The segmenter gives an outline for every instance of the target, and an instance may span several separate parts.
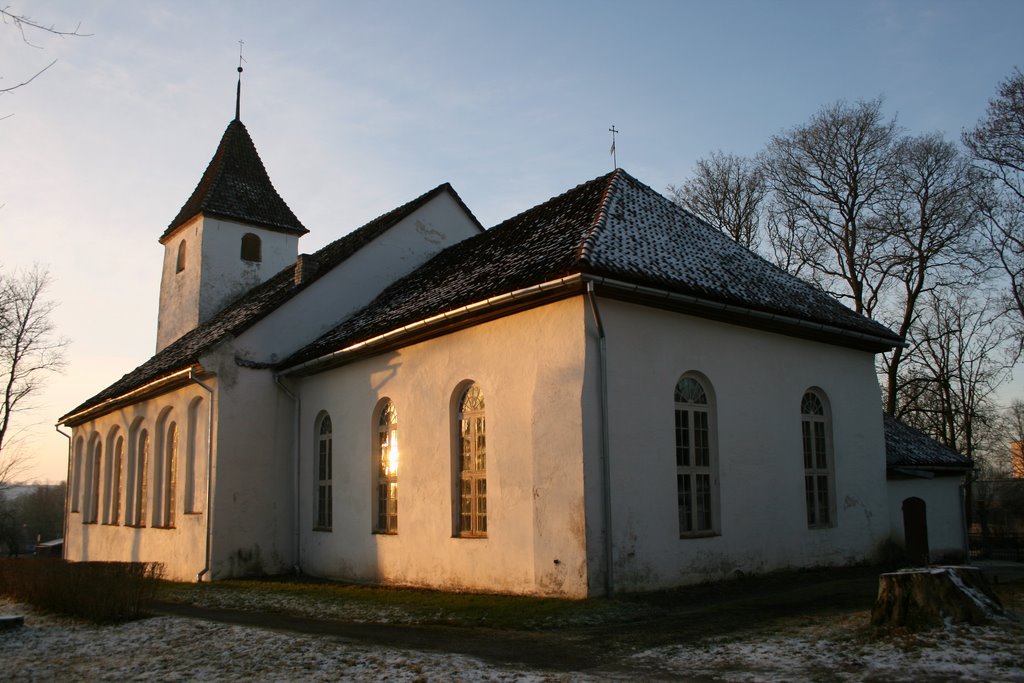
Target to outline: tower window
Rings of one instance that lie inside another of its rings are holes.
[[[186,241],[182,240],[179,244],[178,248],[175,273],[179,273],[185,269],[186,259]]]
[[[261,262],[261,241],[259,237],[252,233],[247,233],[242,237],[241,244],[241,259],[250,262]]]

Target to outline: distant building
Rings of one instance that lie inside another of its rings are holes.
[[[1010,443],[1011,459],[1011,476],[1014,478],[1024,478],[1024,450],[1020,441],[1015,441]]]
[[[298,254],[298,241],[307,231],[274,189],[244,125],[233,119],[198,186],[160,238],[164,252],[156,355],[61,418],[73,431],[65,556],[74,560],[164,561],[169,578],[190,580],[293,571],[359,582],[573,597],[652,589],[785,568],[862,562],[892,537],[929,557],[965,549],[959,486],[966,463],[922,436],[882,417],[873,357],[899,343],[897,335],[771,265],[621,170],[597,177],[485,231],[452,187],[444,183],[310,254]],[[96,322],[116,333],[125,313],[112,310]]]

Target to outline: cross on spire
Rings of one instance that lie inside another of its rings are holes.
[[[619,132],[613,123],[611,128],[608,129],[612,136],[612,142],[610,150],[610,153],[613,157],[613,170],[616,170],[618,167],[617,163],[616,150],[616,134]]]
[[[238,81],[236,91],[236,103],[235,120],[240,120],[240,101],[241,79],[241,75],[243,71],[242,62],[245,61],[242,55],[242,48],[245,42],[241,39],[238,41],[239,45],[239,64],[237,68],[238,74]]]

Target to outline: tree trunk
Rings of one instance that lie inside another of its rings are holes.
[[[986,582],[979,568],[965,566],[936,567],[910,569],[880,575],[878,596],[872,611],[871,623],[875,626],[907,626],[913,628],[925,628],[951,622],[976,624],[988,622],[992,618],[1003,614],[1001,604]]]

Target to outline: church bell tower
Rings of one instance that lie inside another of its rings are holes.
[[[158,352],[213,316],[226,305],[296,261],[299,237],[308,232],[274,188],[246,128],[239,118],[240,74],[235,117],[228,125],[217,149],[194,191],[160,238],[165,250],[161,281],[157,344]]]

